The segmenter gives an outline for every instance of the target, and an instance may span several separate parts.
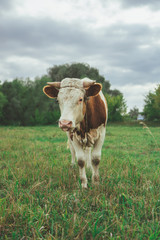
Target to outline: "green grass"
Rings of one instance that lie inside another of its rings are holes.
[[[128,239],[149,239],[151,240],[160,239],[160,128],[150,128],[153,137],[149,131],[141,126],[111,126],[107,126],[106,137],[102,152],[102,159],[100,165],[100,183],[99,187],[94,187],[91,182],[91,172],[87,169],[88,183],[88,190],[82,190],[80,185],[78,167],[70,168],[70,153],[67,149],[67,139],[65,133],[56,127],[0,127],[0,227],[0,239],[68,239]]]

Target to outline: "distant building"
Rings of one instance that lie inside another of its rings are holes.
[[[142,114],[138,114],[137,119],[139,121],[143,121],[144,120],[144,116]]]

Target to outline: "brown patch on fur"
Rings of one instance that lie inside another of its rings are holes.
[[[77,134],[81,136],[81,138],[85,138],[85,121],[83,120],[80,124],[80,131],[77,131]]]
[[[100,162],[100,159],[92,159],[92,162],[94,166],[98,166]]]
[[[87,112],[88,130],[89,131],[91,129],[95,129],[99,127],[99,126],[103,124],[105,125],[106,121],[106,108],[104,102],[101,98],[100,95],[98,95],[94,97],[90,97],[88,101],[87,102],[86,112]],[[81,134],[83,137],[85,130],[85,118],[84,118],[80,125],[81,130]]]
[[[73,133],[71,132],[69,132],[69,136],[72,141],[73,141]]]
[[[84,167],[85,163],[83,160],[79,159],[78,162],[79,167],[82,168]]]
[[[85,115],[86,111],[86,105],[84,101],[83,103],[83,115]]]

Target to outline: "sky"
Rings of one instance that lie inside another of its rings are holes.
[[[154,91],[157,86],[160,82],[160,0],[155,0],[72,0],[0,0],[0,78],[1,82],[6,80],[10,81],[16,78],[33,78],[47,74],[47,69],[56,65],[76,63],[86,63],[98,69],[100,74],[110,81],[111,85],[111,89],[117,89],[122,92],[126,101],[128,107],[128,111],[135,106],[141,111],[143,110],[144,100],[149,91]]]

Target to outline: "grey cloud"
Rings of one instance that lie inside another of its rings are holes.
[[[82,35],[84,35],[84,31],[77,26],[72,25],[63,23],[63,24],[57,22],[50,19],[41,19],[36,20],[31,18],[29,19],[6,19],[4,25],[4,21],[0,23],[0,27],[1,31],[0,40],[2,49],[2,53],[5,49],[18,54],[17,50],[22,51],[22,47],[24,50],[23,51],[31,49],[39,49],[53,47],[59,45],[65,45],[65,46],[73,44],[80,44],[81,42]]]
[[[3,14],[1,13],[6,12],[10,10],[14,5],[14,1],[8,0],[1,0],[0,3],[0,13]]]
[[[154,35],[160,36],[159,31],[152,29],[143,25],[116,25],[109,28],[111,29],[106,29],[106,33],[103,38],[104,40],[108,35],[108,40],[106,40],[106,44],[102,44],[103,52],[103,58],[106,58],[110,66],[114,67],[115,69],[118,68],[123,70],[130,70],[130,72],[134,72],[138,75],[144,74],[151,75],[158,66],[159,64],[159,54],[160,48],[152,42]],[[141,78],[142,83],[148,80],[144,79]],[[145,49],[145,45],[151,46]],[[134,81],[138,80],[137,76]],[[124,77],[125,79],[125,75],[123,73]],[[149,77],[146,78],[149,80]]]
[[[153,9],[154,10],[159,10],[160,8],[160,1],[158,0],[137,0],[131,1],[125,0],[121,0],[122,6],[123,7],[129,8],[132,7],[136,7],[147,6]]]
[[[6,60],[12,56],[21,57],[27,57],[39,60],[44,66],[46,62],[49,66],[55,64],[62,64],[62,61],[66,61],[74,59],[74,57],[80,55],[78,46],[82,45],[85,46],[88,41],[85,36],[87,36],[85,32],[81,27],[77,25],[73,25],[62,23],[57,22],[50,19],[34,19],[19,18],[21,19],[14,18],[10,19],[4,18],[2,22],[0,22],[1,35],[0,36],[0,57],[5,61],[6,70],[9,69],[8,71],[15,77],[16,71],[20,74],[18,62],[14,63]],[[27,64],[23,68],[23,72],[29,72]],[[46,68],[43,73],[39,73],[44,75]],[[27,71],[24,70],[27,69]]]
[[[95,30],[88,30],[88,23],[82,19],[77,20],[70,23],[57,21],[49,18],[19,17],[15,15],[14,7],[15,1],[5,0],[1,0],[0,5],[0,12],[1,16],[0,27],[0,80],[11,79],[18,77],[33,77],[40,76],[46,73],[47,68],[56,65],[75,62],[83,62],[99,69],[100,74],[104,75],[107,80],[110,80],[112,86],[116,87],[121,86],[138,84],[142,86],[148,83],[156,83],[159,81],[160,71],[159,65],[160,59],[160,44],[158,43],[160,38],[160,27],[151,28],[144,24],[125,24],[118,22],[109,27],[98,28]],[[147,0],[146,1],[138,0],[133,1],[121,0],[122,6],[124,8],[147,6],[153,10],[160,10],[160,2]],[[108,1],[100,0],[104,7],[107,7]],[[132,89],[126,90],[132,95]]]
[[[0,24],[1,33],[0,38],[0,57],[6,59],[11,56],[24,56],[36,59],[49,67],[55,64],[60,64],[68,62],[97,62],[100,72],[105,72],[106,76],[106,79],[110,79],[113,84],[118,84],[120,81],[123,85],[129,82],[138,83],[143,83],[151,81],[159,77],[159,65],[160,47],[155,46],[153,39],[160,38],[160,28],[152,29],[145,25],[127,25],[118,23],[106,28],[90,32],[87,31],[83,22],[79,23],[60,23],[48,18],[43,19],[27,18],[15,18],[9,19],[4,17]],[[6,63],[11,74],[15,75],[19,67],[17,63]],[[22,71],[30,73],[28,65],[21,70],[22,77],[24,72]],[[149,45],[150,47],[145,49],[142,45]],[[101,64],[98,63],[99,60]]]

